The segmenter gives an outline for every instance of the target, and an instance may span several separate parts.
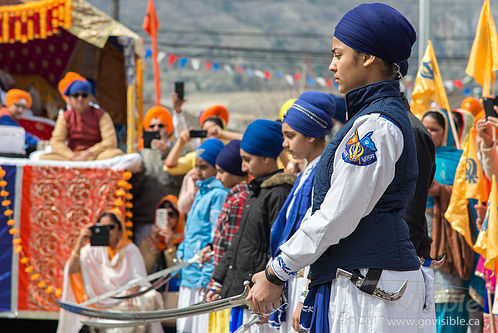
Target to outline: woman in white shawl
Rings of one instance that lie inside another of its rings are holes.
[[[98,295],[115,289],[133,280],[142,278],[147,275],[143,259],[139,250],[126,236],[121,212],[115,208],[101,214],[96,221],[101,225],[109,225],[109,246],[90,246],[89,241],[91,234],[90,225],[85,226],[81,231],[78,239],[64,270],[64,280],[62,300],[66,302],[81,303]],[[100,301],[96,306],[114,310],[131,311],[144,311],[162,308],[162,300],[158,292],[152,291],[144,295],[125,300],[107,299]],[[83,317],[61,310],[57,333],[78,333],[82,328],[81,321]],[[131,328],[118,328],[115,332],[149,332],[154,333],[163,331],[160,322],[146,326]],[[114,332],[112,328],[104,332]]]

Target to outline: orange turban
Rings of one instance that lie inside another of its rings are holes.
[[[211,117],[218,117],[224,121],[225,127],[228,123],[229,117],[229,111],[222,105],[214,105],[210,107],[201,112],[199,120],[201,128],[205,120]]]
[[[483,106],[482,105],[476,98],[472,97],[467,97],[462,101],[461,108],[470,112],[475,116],[476,116],[480,113],[479,112],[483,110]]]
[[[174,129],[172,117],[167,109],[161,106],[154,106],[148,110],[144,118],[143,123],[145,130],[149,130],[150,123],[154,118],[158,118],[165,126],[165,127],[169,137],[172,134]]]
[[[28,110],[31,106],[32,104],[32,99],[29,93],[23,90],[17,89],[11,89],[7,92],[6,97],[6,106],[9,107],[19,101],[23,99],[26,101],[27,106]]]
[[[63,98],[67,98],[64,94],[65,91],[70,84],[77,80],[86,81],[87,81],[84,77],[77,73],[73,72],[67,72],[63,78],[59,83],[58,86],[58,90]]]

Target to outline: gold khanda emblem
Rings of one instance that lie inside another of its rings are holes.
[[[349,147],[349,157],[351,161],[358,161],[363,154],[364,153],[364,149],[362,145],[357,141]]]

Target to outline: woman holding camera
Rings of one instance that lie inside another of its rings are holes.
[[[112,209],[101,214],[94,225],[99,227],[98,230],[91,225],[84,226],[80,233],[64,271],[64,280],[62,300],[66,302],[81,303],[106,292],[114,290],[133,280],[143,278],[147,275],[143,259],[138,248],[127,239],[120,210]],[[110,298],[99,301],[97,306],[120,311],[144,311],[162,308],[162,299],[157,292],[153,291],[144,295],[124,300],[119,300]],[[81,318],[77,315],[61,310],[58,328],[57,332],[78,332],[82,329]],[[129,332],[163,332],[160,322],[144,327],[130,328]],[[130,294],[137,290],[129,290]],[[94,246],[90,244],[98,244],[101,246]]]

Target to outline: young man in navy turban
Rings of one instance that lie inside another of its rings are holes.
[[[325,138],[331,131],[333,124],[332,119],[335,115],[336,107],[335,98],[328,93],[316,91],[306,91],[289,107],[284,116],[282,126],[282,133],[284,138],[283,147],[296,159],[303,159],[307,161],[307,166],[297,179],[272,228],[270,239],[270,252],[273,258],[280,254],[279,246],[287,241],[299,227],[302,220],[311,204],[312,186],[317,164],[326,145]],[[286,296],[288,303],[287,309],[280,309],[269,317],[270,324],[275,327],[279,327],[281,332],[291,332],[299,330],[299,318],[302,304],[304,300],[303,293],[306,289],[309,266],[298,272],[297,276],[287,281],[287,291]]]
[[[243,282],[251,279],[252,275],[265,267],[270,257],[269,247],[271,227],[287,197],[295,181],[295,175],[283,172],[283,170],[278,169],[277,158],[283,149],[282,145],[283,141],[281,124],[275,121],[259,119],[250,124],[244,133],[240,146],[240,153],[242,160],[242,170],[251,174],[254,178],[249,185],[249,194],[245,202],[238,231],[215,270],[212,278],[221,289],[219,295],[223,298],[240,294],[243,290]],[[250,315],[248,309],[234,308],[231,315],[232,319],[231,327],[236,328],[240,323],[239,318],[246,322]],[[265,324],[254,328],[248,332],[270,333],[275,331],[269,325]]]
[[[407,61],[416,38],[415,30],[404,16],[386,4],[361,4],[348,12],[336,26],[332,45],[333,59],[329,67],[340,92],[346,94],[348,121],[333,138],[321,156],[314,178],[312,204],[299,228],[289,240],[280,246],[280,253],[269,265],[266,270],[253,276],[254,285],[248,298],[255,312],[268,312],[280,304],[281,284],[294,276],[303,267],[311,264],[309,290],[301,315],[301,326],[316,332],[434,332],[434,301],[426,292],[425,282],[431,279],[420,269],[420,263],[409,237],[408,227],[403,218],[407,204],[413,195],[418,174],[417,159],[413,131],[401,99],[398,79],[407,72]],[[408,286],[399,300],[385,300],[372,293],[378,287],[394,293],[406,279]],[[351,279],[336,275],[339,269],[352,273]]]

